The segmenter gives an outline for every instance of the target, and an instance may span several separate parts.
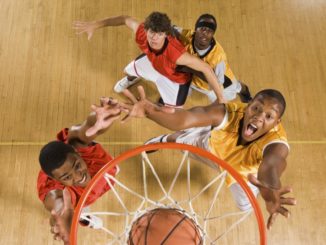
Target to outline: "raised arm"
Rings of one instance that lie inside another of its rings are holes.
[[[111,17],[100,20],[87,22],[81,21],[75,21],[73,24],[73,28],[77,30],[77,34],[87,33],[89,41],[92,36],[94,32],[94,31],[100,28],[108,26],[118,26],[125,25],[129,28],[130,28],[135,34],[137,30],[140,23],[135,19],[129,16],[125,15],[120,15],[122,16]]]
[[[199,58],[192,55],[187,52],[183,53],[178,59],[176,63],[179,65],[182,65],[187,66],[195,70],[203,73],[206,79],[211,87],[215,93],[217,97],[218,103],[226,103],[225,99],[223,97],[221,84],[219,83],[215,74],[211,67],[205,62],[200,59]]]
[[[128,117],[146,117],[154,121],[160,125],[168,129],[175,131],[193,127],[209,126],[210,125],[215,126],[219,125],[222,121],[224,117],[225,113],[225,106],[222,104],[217,104],[217,103],[206,106],[202,106],[194,107],[188,110],[167,108],[168,107],[161,107],[153,103],[146,99],[145,93],[143,87],[139,86],[138,89],[140,95],[138,100],[137,98],[127,90],[124,90],[124,95],[129,98],[132,104],[122,104],[123,107],[129,110]]]
[[[250,182],[258,187],[263,198],[266,204],[266,208],[270,215],[267,224],[267,228],[271,228],[271,227],[279,213],[286,217],[289,217],[290,213],[286,207],[285,209],[285,205],[295,205],[297,201],[293,198],[285,197],[283,196],[293,190],[289,187],[282,187],[280,179],[281,176],[286,167],[286,158],[288,154],[288,148],[285,144],[281,143],[275,143],[270,145],[265,149],[263,157],[263,161],[259,168],[257,178],[252,175],[249,175],[248,178]]]

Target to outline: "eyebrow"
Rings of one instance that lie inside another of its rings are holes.
[[[256,98],[256,100],[263,104],[264,105],[265,105],[264,100],[263,98]],[[270,108],[278,114],[280,114],[280,111],[274,108]]]
[[[63,175],[58,178],[60,179],[67,176],[68,175],[70,174],[68,173],[64,173]],[[76,158],[72,166],[72,170],[76,164],[77,160]]]

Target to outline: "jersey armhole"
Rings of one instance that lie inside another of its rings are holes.
[[[289,142],[287,142],[283,140],[274,140],[270,142],[263,147],[262,153],[263,155],[265,150],[269,145],[279,143],[286,145],[289,151],[290,151],[290,147],[288,143]]]
[[[226,124],[228,120],[228,112],[226,109],[226,112],[222,121],[219,125],[212,128],[214,130],[219,130],[223,128]]]

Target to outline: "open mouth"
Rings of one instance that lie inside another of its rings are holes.
[[[250,123],[250,125],[249,123],[244,133],[245,136],[252,136],[258,129],[259,128],[255,125]]]
[[[83,174],[83,176],[82,180],[77,183],[80,185],[81,185],[85,183],[87,179],[87,175],[85,174]]]

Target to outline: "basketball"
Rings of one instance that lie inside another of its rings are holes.
[[[202,240],[200,236],[199,229],[195,224],[194,221],[179,210],[173,209],[166,209],[160,208],[149,211],[140,217],[133,223],[129,236],[128,245],[142,245],[144,244],[151,245],[157,244],[172,245],[178,244],[179,245],[195,245],[202,244]]]

